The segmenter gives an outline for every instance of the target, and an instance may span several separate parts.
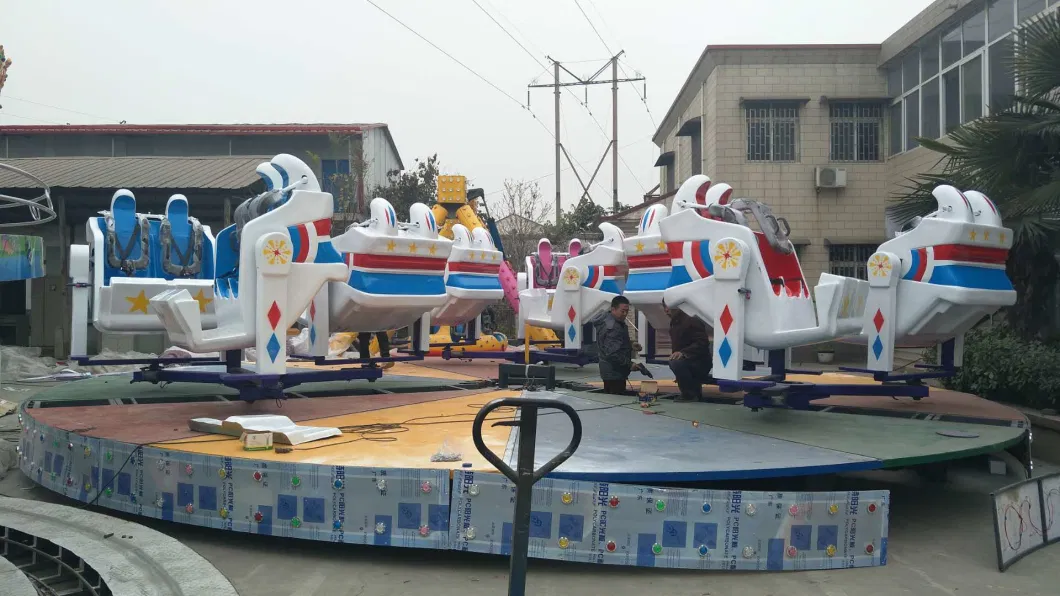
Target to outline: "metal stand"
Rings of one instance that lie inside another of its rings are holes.
[[[238,391],[240,400],[251,402],[262,399],[285,399],[285,389],[305,383],[359,380],[373,381],[383,376],[382,369],[374,365],[334,370],[302,370],[292,371],[281,374],[262,374],[242,369],[242,350],[229,350],[224,353],[224,362],[213,362],[225,366],[225,371],[196,368],[162,369],[153,367],[134,372],[132,382],[149,382],[153,384],[175,382],[185,382],[223,385]]]
[[[875,371],[851,367],[838,367],[843,372],[870,373],[879,384],[828,384],[787,381],[787,374],[820,375],[822,371],[787,369],[784,350],[769,350],[768,363],[772,374],[761,379],[733,381],[719,380],[719,388],[724,392],[745,391],[743,405],[755,411],[765,407],[784,406],[794,409],[808,409],[811,401],[838,395],[867,396],[909,397],[916,401],[929,396],[929,387],[922,382],[927,379],[951,377],[956,371],[954,356],[954,339],[940,344],[941,366],[916,365],[916,368],[929,369],[926,373],[899,373]]]
[[[486,404],[476,415],[472,430],[475,446],[484,458],[516,485],[516,490],[509,578],[509,596],[525,596],[533,485],[539,480],[572,456],[580,443],[582,432],[582,425],[576,410],[568,404],[555,399],[529,398],[498,398]],[[568,446],[539,469],[534,470],[538,409],[558,409],[567,414],[573,424],[573,436]],[[504,406],[520,408],[519,419],[494,422],[493,426],[513,426],[519,428],[517,470],[513,470],[485,445],[482,436],[482,424],[491,411]]]

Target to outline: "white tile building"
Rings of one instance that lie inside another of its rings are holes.
[[[940,156],[917,145],[915,137],[941,137],[954,128],[1001,107],[1016,89],[1008,61],[1020,23],[1060,6],[1060,0],[937,0],[880,45],[707,46],[653,137],[659,149],[660,193],[645,202],[670,201],[676,189],[690,175],[703,173],[735,187],[735,195],[764,201],[789,222],[808,280],[825,271],[864,277],[864,262],[886,235],[885,207],[911,176],[932,170]],[[840,188],[818,187],[816,169],[837,168],[846,172],[846,184]],[[617,215],[620,220],[633,220],[644,203]]]

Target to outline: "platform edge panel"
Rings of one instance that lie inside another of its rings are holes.
[[[534,485],[529,553],[534,558],[610,565],[711,570],[780,571],[843,569],[886,565],[890,496],[889,490],[829,492],[775,492],[678,489],[546,478]],[[458,470],[454,474],[450,527],[452,550],[510,555],[515,486],[501,474]]]
[[[247,458],[205,455],[89,437],[47,426],[24,413],[19,448],[19,468],[31,479],[47,489],[82,502],[140,516],[222,530],[331,542],[416,548],[449,549],[450,470],[441,469],[374,468],[301,463],[268,462]]]

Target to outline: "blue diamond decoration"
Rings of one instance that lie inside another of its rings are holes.
[[[310,337],[311,344],[315,344],[316,342],[316,336],[317,336],[316,332],[315,325],[310,328],[309,339]]]
[[[707,546],[705,545],[700,545],[699,549],[698,547],[698,552],[700,556],[705,556],[708,554],[709,550]]]
[[[336,479],[333,484],[334,488],[338,490],[343,488],[344,484],[343,480],[340,479]]]
[[[573,341],[574,341],[576,337],[576,333],[575,326],[571,325],[568,330],[568,336],[572,342]]]
[[[727,338],[725,338],[719,348],[719,354],[721,358],[723,366],[726,366],[732,355],[732,350]]]
[[[333,523],[333,528],[336,532],[337,531],[342,529],[342,521],[336,519]]]
[[[712,508],[711,504],[709,503],[704,503],[702,506],[702,512],[706,514],[711,512]]]
[[[877,360],[879,359],[883,349],[883,345],[879,335],[878,334],[875,341],[872,345],[872,349],[875,356]]]
[[[273,333],[266,347],[271,360],[271,361],[275,362],[276,358],[281,347],[276,335]]]

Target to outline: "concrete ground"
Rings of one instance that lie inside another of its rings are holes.
[[[735,573],[591,566],[531,560],[527,593],[537,595],[585,595],[795,596],[984,595],[988,594],[1055,595],[1060,577],[1060,544],[1047,547],[1016,563],[1004,574],[997,571],[989,491],[1013,481],[1012,477],[990,476],[981,459],[955,470],[945,485],[927,483],[910,472],[868,473],[839,478],[834,489],[883,488],[892,490],[888,563],[885,567],[821,572],[764,573]],[[306,542],[290,542],[268,537],[223,532],[129,517],[182,542],[213,564],[232,582],[240,594],[259,596],[370,596],[421,594],[472,596],[506,594],[507,559],[503,557]],[[16,469],[0,482],[0,495],[78,505],[37,486]],[[0,436],[18,424],[14,416],[0,417]],[[1036,474],[1060,471],[1060,466],[1037,460]],[[32,392],[1,392],[0,397],[10,400],[28,397]]]

